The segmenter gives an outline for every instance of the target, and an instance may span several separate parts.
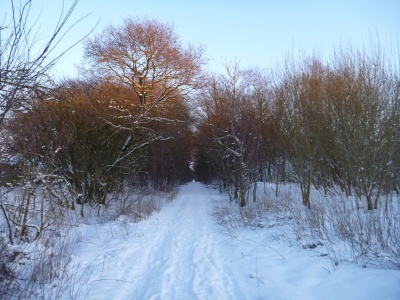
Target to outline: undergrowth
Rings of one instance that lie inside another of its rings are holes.
[[[370,211],[363,207],[358,207],[354,198],[341,195],[323,195],[315,190],[312,196],[313,208],[309,209],[302,204],[300,194],[293,186],[282,190],[279,196],[275,196],[273,190],[259,196],[257,202],[251,202],[244,207],[240,207],[236,202],[220,201],[214,206],[214,215],[227,234],[236,237],[242,228],[259,229],[266,227],[278,227],[281,235],[293,241],[297,241],[302,248],[309,249],[324,246],[329,257],[336,268],[342,261],[354,261],[365,267],[369,265],[382,265],[400,268],[400,210],[398,198],[392,197],[387,200],[389,206]]]
[[[106,205],[93,205],[88,203],[81,207],[75,207],[71,205],[76,198],[66,182],[61,178],[47,176],[40,176],[40,182],[35,182],[29,178],[22,185],[13,187],[0,187],[0,266],[0,299],[4,300],[25,299],[57,299],[64,297],[71,299],[83,298],[85,280],[90,274],[91,270],[90,266],[82,270],[73,269],[70,265],[73,256],[78,255],[81,238],[78,230],[74,230],[81,224],[88,223],[102,223],[115,221],[124,223],[123,230],[117,234],[122,238],[129,238],[136,223],[149,217],[152,213],[161,209],[162,201],[171,201],[176,196],[177,190],[172,190],[166,194],[154,190],[133,188],[108,195]]]

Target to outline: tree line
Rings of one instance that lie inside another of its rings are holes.
[[[317,56],[294,58],[288,58],[280,68],[269,72],[254,70],[241,70],[237,64],[227,65],[225,74],[208,76],[202,89],[196,97],[199,115],[197,130],[194,134],[197,142],[199,176],[204,181],[218,180],[222,188],[244,207],[249,200],[250,194],[255,202],[258,181],[273,181],[278,184],[287,181],[295,182],[300,186],[303,204],[309,208],[313,207],[310,197],[312,187],[325,192],[343,192],[348,196],[355,195],[359,205],[365,205],[370,211],[377,208],[382,195],[394,191],[399,193],[400,141],[400,101],[400,91],[399,70],[396,61],[387,57],[372,44],[371,51],[355,51],[350,48],[337,50],[330,61],[324,61]]]
[[[79,78],[66,79],[61,82],[43,82],[40,88],[34,85],[17,90],[15,98],[10,98],[10,113],[2,129],[6,134],[2,143],[5,153],[17,159],[23,165],[35,166],[43,172],[60,174],[68,183],[77,197],[67,204],[74,209],[76,204],[91,203],[105,205],[108,193],[123,190],[125,186],[141,186],[150,185],[157,190],[169,190],[190,176],[188,165],[191,155],[191,118],[186,104],[187,96],[195,87],[204,61],[202,47],[182,46],[171,25],[148,19],[128,19],[119,27],[109,26],[96,36],[85,41],[85,68],[81,69]]]
[[[106,197],[112,192],[122,192],[126,186],[151,186],[159,190],[168,190],[194,176],[205,183],[215,182],[243,207],[250,201],[256,201],[258,182],[275,181],[278,193],[280,183],[290,181],[300,185],[304,205],[312,209],[311,189],[315,188],[326,192],[339,190],[349,196],[354,195],[371,210],[379,206],[381,195],[395,191],[399,194],[400,168],[400,91],[399,70],[396,58],[388,57],[372,43],[370,51],[339,48],[328,61],[315,56],[301,57],[290,56],[275,70],[244,69],[237,63],[227,64],[223,74],[206,73],[203,68],[206,63],[203,46],[183,45],[172,25],[145,18],[127,18],[118,26],[111,25],[85,41],[84,67],[79,70],[79,77],[55,82],[46,75],[49,68],[39,59],[36,63],[44,68],[14,64],[16,56],[23,60],[18,51],[22,49],[2,37],[1,46],[7,51],[1,51],[1,99],[0,122],[2,133],[1,146],[2,156],[17,158],[20,163],[63,178],[75,195],[66,205],[71,208],[84,203],[106,204]],[[195,173],[188,168],[190,164],[195,165]]]

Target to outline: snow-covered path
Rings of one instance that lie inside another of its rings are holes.
[[[280,238],[274,228],[266,228],[254,231],[242,230],[235,239],[221,233],[221,227],[215,223],[212,212],[215,201],[224,201],[215,190],[208,189],[202,184],[193,182],[181,187],[177,197],[148,219],[137,223],[124,222],[120,220],[99,224],[81,226],[82,241],[80,255],[74,258],[75,267],[85,271],[79,273],[70,293],[73,299],[198,299],[348,299],[400,299],[400,272],[395,270],[364,268],[352,263],[340,265],[338,269],[332,266],[330,259],[324,255],[324,249],[305,250],[297,245]]]
[[[91,257],[93,265],[97,266],[93,272],[98,272],[101,265],[101,276],[90,284],[89,299],[116,299],[239,299],[243,298],[239,289],[239,285],[231,275],[225,257],[221,257],[220,244],[220,238],[221,234],[217,232],[211,212],[213,207],[211,195],[206,188],[199,183],[191,183],[180,188],[179,196],[144,223],[145,229],[140,226],[134,229],[136,233],[143,231],[143,235],[136,237],[136,243],[123,243],[118,239],[108,241],[105,251],[98,253],[98,238],[107,232],[117,236],[116,230],[106,226],[99,227],[84,250],[88,254],[97,252],[97,257]]]
[[[237,285],[226,271],[228,267],[223,264],[215,237],[216,233],[212,227],[210,211],[212,207],[209,196],[204,194],[204,187],[198,183],[183,186],[177,199],[160,212],[151,227],[155,229],[152,235],[146,235],[141,244],[125,253],[126,258],[120,261],[118,266],[121,278],[132,282],[119,287],[115,295],[115,299],[232,299],[241,294],[235,289]]]

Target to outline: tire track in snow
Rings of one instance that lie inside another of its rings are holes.
[[[212,194],[199,183],[191,183],[182,187],[177,197],[159,213],[150,218],[145,235],[141,241],[125,253],[123,258],[117,266],[121,269],[120,280],[125,280],[133,283],[119,284],[114,299],[238,299],[242,298],[239,286],[229,275],[227,261],[222,258],[219,252],[218,238],[211,213],[213,204],[211,200]]]

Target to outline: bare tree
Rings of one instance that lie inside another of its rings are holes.
[[[282,145],[290,162],[302,192],[303,204],[309,208],[311,208],[310,194],[316,172],[316,165],[321,157],[321,144],[326,126],[323,116],[324,102],[324,95],[323,86],[325,69],[318,59],[314,58],[308,61],[306,59],[303,63],[288,62],[280,75],[276,80],[278,84],[276,88],[276,100],[282,108],[282,116],[281,129],[285,136],[287,143]]]
[[[60,50],[58,46],[60,42],[76,24],[82,20],[83,18],[76,21],[70,25],[71,16],[77,5],[79,0],[74,0],[70,7],[65,7],[63,1],[58,20],[50,36],[44,39],[40,35],[40,24],[39,16],[32,16],[31,9],[34,4],[33,0],[18,1],[10,0],[10,11],[4,13],[4,16],[0,25],[0,127],[3,122],[7,114],[13,109],[24,105],[27,98],[32,96],[32,92],[36,93],[43,88],[43,83],[47,76],[50,70],[65,53],[84,38],[78,40],[67,48]]]
[[[340,49],[331,63],[324,65],[317,59],[313,58],[293,63],[289,61],[277,79],[276,98],[282,112],[281,130],[286,137],[283,147],[288,157],[296,179],[302,191],[304,205],[311,208],[310,194],[311,186],[329,188],[337,184],[350,196],[354,191],[360,200],[364,196],[369,210],[376,209],[383,191],[393,188],[395,180],[394,172],[398,143],[399,97],[398,77],[395,67],[389,59],[379,52],[369,54],[365,50],[354,52],[350,49]]]
[[[246,206],[251,186],[253,189],[253,201],[256,201],[256,189],[262,167],[262,161],[268,155],[264,151],[269,143],[268,138],[265,133],[269,131],[268,116],[268,87],[261,73],[254,70],[242,71],[237,63],[226,66],[226,75],[209,77],[202,92],[198,94],[198,106],[201,110],[202,118],[197,135],[201,145],[202,149],[211,160],[218,179],[223,180],[223,185],[233,199],[238,200],[241,206]]]
[[[172,25],[161,23],[155,20],[127,18],[120,27],[108,26],[99,34],[85,42],[85,58],[92,63],[91,70],[95,69],[100,75],[110,77],[133,88],[139,99],[144,111],[149,111],[154,107],[175,97],[186,95],[194,88],[201,73],[201,68],[205,61],[203,57],[204,49],[190,45],[183,47]]]
[[[61,57],[72,47],[85,37],[78,39],[68,47],[63,48],[60,43],[77,23],[85,17],[73,22],[71,17],[79,1],[74,0],[67,6],[64,1],[60,1],[60,11],[56,22],[49,35],[43,36],[40,30],[42,16],[33,14],[33,9],[37,2],[33,0],[2,0],[0,16],[0,158],[3,154],[5,141],[4,126],[16,110],[29,109],[32,98],[40,98],[48,87],[49,72]],[[41,232],[46,229],[60,219],[62,206],[58,201],[51,201],[61,190],[55,191],[55,177],[49,176],[54,179],[46,182],[42,180],[42,187],[38,197],[32,189],[27,193],[27,186],[38,187],[29,183],[18,188],[22,196],[12,193],[8,199],[7,192],[0,192],[0,206],[9,234],[9,241],[1,240],[0,256],[2,261],[8,261],[13,252],[8,246],[17,240],[30,241],[28,232],[33,231],[33,238],[38,238]],[[36,271],[31,278],[25,276],[25,270],[19,274],[17,264],[10,266],[6,273],[1,269],[1,276],[0,299],[32,297],[33,293],[43,281],[39,283]],[[25,170],[31,179],[36,174],[30,169],[25,166]],[[33,257],[34,250],[29,247],[29,255]],[[50,265],[49,258],[46,254],[46,265]],[[57,212],[49,210],[56,208]],[[65,195],[69,202],[70,197]],[[62,189],[66,186],[62,184]],[[12,233],[17,234],[13,237]]]
[[[86,41],[85,46],[85,57],[89,65],[87,74],[92,78],[98,76],[95,80],[112,82],[117,85],[121,85],[130,90],[131,94],[125,100],[129,103],[128,107],[116,106],[109,112],[109,116],[103,120],[128,134],[125,142],[121,143],[121,155],[116,158],[114,163],[110,164],[111,168],[132,156],[139,150],[150,145],[151,143],[170,140],[177,137],[176,131],[173,135],[171,130],[159,130],[165,125],[175,124],[176,130],[182,132],[177,128],[183,128],[187,119],[185,115],[173,113],[171,109],[175,104],[183,108],[188,95],[197,88],[202,74],[201,68],[205,63],[203,47],[183,46],[174,30],[174,26],[147,19],[134,19],[128,18],[118,27],[108,26],[101,33]],[[141,132],[141,138],[138,138],[137,132]],[[126,144],[133,144],[127,149]],[[158,151],[162,151],[162,147],[158,147]]]
[[[84,17],[74,22],[69,21],[78,3],[78,0],[74,0],[68,8],[63,1],[60,11],[57,22],[48,37],[42,38],[40,31],[40,16],[33,15],[31,10],[36,1],[30,0],[17,1],[11,0],[7,4],[1,7],[7,7],[7,10],[2,10],[0,29],[0,131],[4,130],[3,126],[6,119],[11,111],[21,108],[25,109],[30,107],[28,101],[41,95],[46,88],[45,86],[48,79],[49,71],[66,52],[84,38],[84,36],[68,47],[64,49],[60,49],[59,44],[66,36],[76,24],[80,22]],[[0,141],[0,150],[3,154],[5,140],[3,135]]]
[[[393,184],[391,179],[395,165],[396,153],[398,149],[399,95],[398,76],[389,59],[383,57],[382,53],[377,53],[370,55],[365,51],[356,53],[342,50],[335,59],[329,82],[334,84],[329,91],[329,105],[331,114],[335,116],[332,128],[334,135],[334,149],[338,156],[330,163],[342,172],[337,176],[341,182],[347,182],[347,193],[350,194],[352,187],[359,198],[365,197],[368,210],[376,209],[383,189],[388,189],[388,185]]]

